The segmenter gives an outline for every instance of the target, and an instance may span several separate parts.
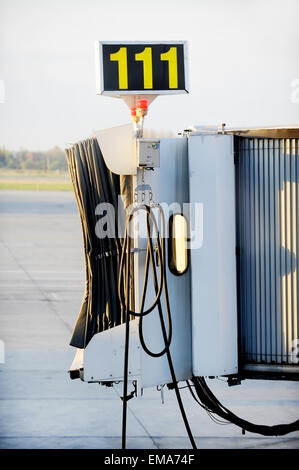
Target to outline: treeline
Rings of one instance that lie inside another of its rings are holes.
[[[34,151],[22,150],[14,152],[15,151],[10,151],[4,148],[0,148],[0,168],[20,170],[30,170],[53,171],[67,171],[67,161],[63,150],[58,147],[55,147],[47,151]]]

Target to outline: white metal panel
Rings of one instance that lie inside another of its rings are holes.
[[[125,324],[123,324],[94,335],[84,351],[84,381],[93,382],[119,380],[123,379],[125,339]],[[139,378],[140,372],[140,347],[137,328],[137,320],[130,321],[130,340],[129,363],[129,380],[135,379]]]
[[[190,203],[203,203],[203,243],[200,248],[192,249],[191,257],[192,313],[192,342],[193,374],[199,376],[215,376],[237,373],[237,309],[236,286],[235,225],[235,192],[233,146],[233,137],[225,135],[191,135],[188,142],[189,154],[189,177]]]
[[[75,356],[69,370],[72,371],[78,370],[83,368],[84,364],[84,349],[81,349],[77,348],[76,351]]]
[[[168,205],[175,203],[181,203],[188,202],[189,195],[188,188],[188,172],[187,141],[184,137],[174,139],[161,139],[160,155],[161,159],[160,166],[152,171],[144,171],[144,183],[151,185],[154,201],[165,204],[166,227],[169,220]],[[190,378],[192,374],[191,349],[191,317],[190,294],[190,270],[180,276],[173,275],[169,270],[168,263],[166,268],[173,327],[173,334],[171,346],[171,352],[175,371],[178,380],[184,380]],[[125,325],[121,325],[94,335],[84,352],[84,380],[90,382],[123,380]],[[138,379],[141,387],[147,387],[172,382],[166,355],[159,358],[153,358],[146,354],[140,344],[138,333],[138,318],[130,322],[129,380]],[[144,318],[144,336],[146,343],[150,349],[156,352],[164,348],[164,345],[157,308],[152,313]],[[143,279],[145,256],[145,251],[137,251],[135,255],[134,271],[135,277],[135,295],[136,305],[139,305]],[[152,302],[155,296],[150,275],[148,287],[148,303]],[[135,180],[136,186],[142,182],[142,171],[138,170]],[[139,238],[138,248],[146,248],[145,238]],[[162,301],[165,323],[166,323],[165,307]],[[141,224],[138,229],[145,234]],[[166,256],[167,254],[167,238],[166,241]]]
[[[135,175],[137,166],[136,159],[136,140],[133,136],[133,129],[132,124],[128,124],[97,131],[93,134],[97,139],[105,162],[109,170],[119,175]]]

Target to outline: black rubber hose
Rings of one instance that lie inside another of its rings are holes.
[[[193,377],[192,379],[199,401],[213,413],[214,413],[228,421],[242,428],[242,430],[267,436],[282,436],[295,431],[299,431],[299,419],[289,424],[282,424],[270,426],[254,424],[237,416],[223,405],[221,403],[212,392],[206,383],[205,379],[202,377]]]
[[[129,325],[130,315],[136,314],[129,307],[129,290],[130,268],[130,240],[129,225],[134,213],[141,209],[147,211],[147,227],[148,245],[143,288],[141,312],[136,315],[140,317],[140,321],[158,305],[158,309],[163,338],[165,345],[163,352],[167,357],[170,371],[178,403],[188,436],[192,446],[196,450],[196,445],[189,425],[180,394],[174,369],[170,351],[171,331],[167,334],[162,310],[160,300],[162,289],[164,287],[166,305],[169,325],[172,331],[170,309],[166,278],[165,257],[164,224],[164,215],[162,209],[159,207],[163,230],[162,245],[162,249],[159,239],[159,232],[157,226],[156,221],[151,212],[151,207],[143,205],[138,207],[127,217],[126,231],[121,258],[119,280],[119,296],[122,308],[126,316],[126,331],[125,346],[124,369],[123,408],[122,439],[122,448],[126,449],[126,433],[127,399],[128,369],[129,349]],[[156,298],[151,307],[143,312],[144,303],[148,280],[149,259],[148,255],[149,253],[152,268],[154,285],[156,293]],[[150,227],[149,220],[151,219],[156,230],[158,251],[158,260],[161,272],[159,286],[158,283],[153,248],[151,241]],[[144,350],[153,357],[157,357],[155,353],[149,351],[145,344],[140,343],[147,348]],[[123,278],[125,282],[126,292],[124,296],[121,286]],[[123,274],[125,264],[126,266],[126,273],[125,280]],[[127,254],[126,259],[126,263],[124,263],[125,251]]]
[[[146,345],[143,334],[143,315],[141,315],[139,323],[139,336],[141,344],[145,352],[152,357],[160,357],[167,353],[167,350],[171,344],[172,334],[172,323],[169,302],[165,266],[165,243],[163,243],[165,230],[164,218],[161,217],[161,223],[162,227],[161,235],[162,243],[162,249],[161,247],[158,235],[158,231],[155,219],[153,219],[157,236],[158,260],[158,264],[161,270],[162,285],[164,293],[166,310],[168,325],[168,335],[166,339],[164,338],[165,345],[164,349],[159,352],[153,352]],[[156,294],[158,293],[158,286],[153,249],[150,230],[149,218],[147,216],[147,224],[148,244],[146,265],[148,260],[148,256],[150,256],[154,287]],[[147,287],[148,277],[148,271],[146,276],[144,276],[144,282],[140,310],[143,314]],[[160,320],[163,319],[163,313],[160,299],[160,295],[157,304]],[[159,214],[162,216],[162,213]]]
[[[156,307],[159,300],[161,296],[163,287],[163,272],[161,269],[158,292],[156,293],[156,297],[154,301],[150,307],[145,310],[141,312],[137,312],[132,310],[128,307],[128,314],[134,316],[139,317],[147,315],[153,311]],[[148,210],[148,206],[143,205],[138,208],[134,208],[133,210],[127,218],[126,229],[126,240],[130,237],[129,230],[129,225],[135,213],[139,210],[143,210],[147,212],[147,216],[150,217],[156,229],[156,233],[158,234],[158,230],[155,219],[150,211]],[[119,296],[122,308],[124,309],[125,305],[125,300],[121,288],[123,278],[124,254],[126,250],[126,242],[125,240],[121,256],[120,266],[119,270],[120,270],[119,280],[118,284]],[[158,258],[159,262],[162,262],[162,258],[161,249],[158,245]],[[146,266],[144,279],[145,279],[148,275],[148,260]],[[148,282],[144,280],[144,283],[144,284]]]
[[[159,309],[159,314],[162,332],[165,345],[165,349],[170,371],[178,403],[188,436],[193,449],[197,449],[196,444],[192,434],[188,420],[185,411],[183,404],[178,386],[171,355],[170,350],[170,344],[168,344],[168,340],[166,331],[162,309]],[[154,263],[154,258],[152,248],[150,252],[151,256],[153,272],[154,283],[156,278]],[[160,266],[162,271],[165,261],[166,260],[162,260],[163,264]],[[164,243],[164,239],[162,239],[162,244]],[[164,251],[162,248],[162,252]]]
[[[126,317],[125,340],[124,367],[124,375],[123,398],[123,407],[122,430],[122,450],[126,449],[126,433],[127,411],[127,399],[128,377],[128,371],[129,349],[129,344],[130,322],[130,317],[127,312],[129,305],[129,279],[130,257],[130,238],[128,237],[126,244],[127,248],[126,259],[126,278],[125,282],[126,296]]]

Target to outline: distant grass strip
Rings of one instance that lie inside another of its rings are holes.
[[[29,177],[52,178],[57,180],[57,179],[61,177],[63,179],[69,179],[69,173],[66,171],[59,171],[61,172],[53,171],[48,171],[46,172],[42,170],[22,170],[14,169],[0,168],[0,177],[13,177],[11,178],[16,177],[17,178],[22,177],[26,178]]]
[[[33,190],[40,191],[70,191],[73,189],[71,182],[58,182],[52,181],[48,182],[28,181],[0,181],[0,190],[26,190],[35,191]]]

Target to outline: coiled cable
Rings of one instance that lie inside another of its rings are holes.
[[[154,205],[150,206],[142,204],[134,207],[132,211],[127,215],[125,235],[121,256],[118,289],[119,297],[123,314],[126,322],[125,335],[124,372],[123,401],[122,440],[122,449],[126,448],[127,393],[128,379],[129,334],[130,330],[129,326],[130,316],[134,316],[139,317],[139,335],[141,344],[146,353],[153,357],[160,357],[166,354],[177,400],[190,442],[193,449],[197,449],[184,408],[180,394],[174,369],[170,350],[170,346],[172,335],[172,326],[166,275],[165,250],[165,222],[163,210],[159,205]],[[135,214],[141,210],[146,212],[147,246],[143,286],[141,300],[140,312],[133,311],[130,307],[130,257],[131,247],[130,224]],[[163,339],[165,347],[160,352],[152,352],[145,344],[143,333],[143,325],[142,318],[152,312],[157,306],[158,310]],[[149,267],[151,263],[154,288],[156,293],[156,297],[153,303],[146,310],[144,307],[148,283]],[[159,283],[156,269],[156,265],[152,243],[151,226],[151,221],[156,234],[157,260],[160,271]],[[164,292],[165,302],[168,325],[168,335],[167,333],[161,303],[161,295],[163,290]],[[155,207],[159,209],[162,230],[160,235],[155,217],[151,209]]]

